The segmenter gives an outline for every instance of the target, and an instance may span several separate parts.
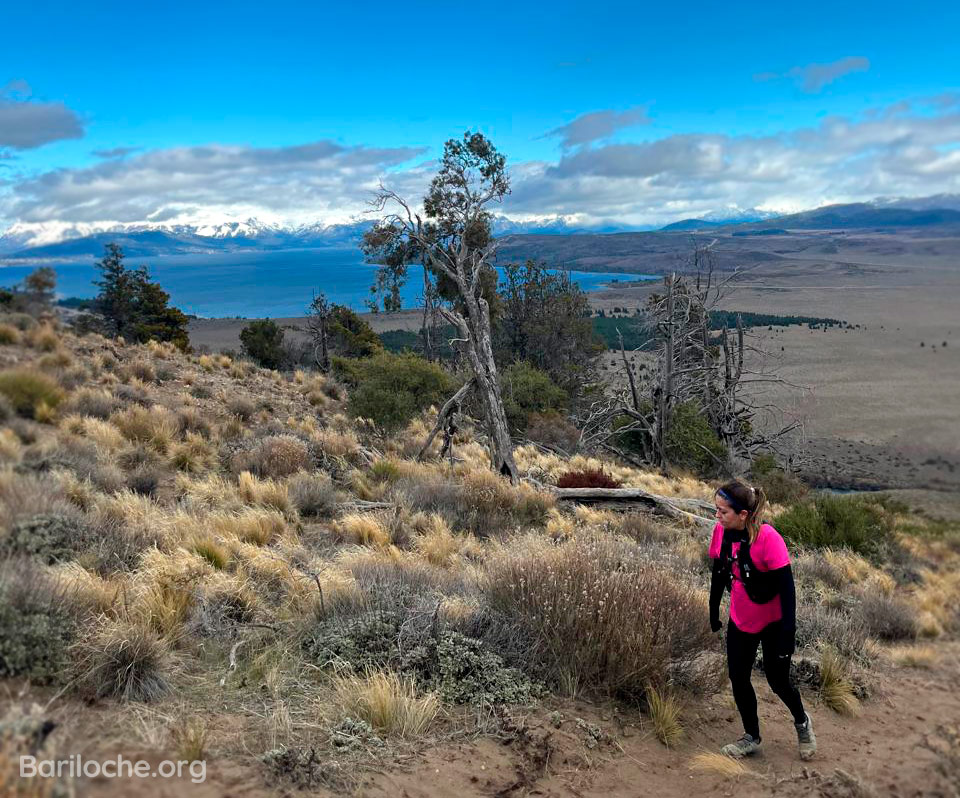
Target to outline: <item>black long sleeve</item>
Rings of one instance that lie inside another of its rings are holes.
[[[722,564],[720,558],[714,559],[711,580],[709,602],[709,613],[711,629],[715,632],[720,630],[722,626],[720,619],[720,606],[723,594],[726,587]]]
[[[782,568],[776,569],[773,573],[777,575],[782,614],[780,646],[779,654],[784,657],[792,654],[795,648],[796,620],[796,591],[791,566],[787,565]]]

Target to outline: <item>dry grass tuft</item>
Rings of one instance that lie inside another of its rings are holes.
[[[892,647],[886,650],[887,657],[895,664],[901,667],[906,667],[922,669],[932,669],[939,660],[938,652],[933,646],[925,645],[906,645]]]
[[[241,499],[247,504],[258,505],[275,509],[284,514],[290,516],[295,512],[289,496],[289,490],[287,484],[268,479],[261,480],[249,472],[242,472],[238,477],[238,493]]]
[[[21,333],[15,326],[5,323],[0,323],[0,345],[18,345],[21,341]]]
[[[114,413],[110,420],[128,440],[148,445],[160,453],[166,453],[178,432],[177,422],[170,411],[156,404],[151,408],[136,406]]]
[[[333,680],[334,701],[342,713],[364,720],[380,733],[408,738],[415,737],[424,733],[437,715],[440,708],[439,698],[433,692],[418,697],[414,682],[389,671],[375,671],[362,675],[352,675],[337,677]]]
[[[167,643],[150,629],[139,623],[123,620],[104,619],[94,631],[74,644],[73,649],[78,674],[75,685],[79,692],[93,698],[113,697],[126,701],[149,701],[158,699],[168,691],[171,657]]]
[[[259,546],[267,546],[283,535],[286,529],[285,517],[275,511],[262,508],[247,508],[239,512],[211,514],[204,519],[205,525],[221,537]]]
[[[655,737],[669,748],[678,744],[684,735],[683,729],[680,722],[680,707],[676,697],[667,692],[662,692],[652,687],[648,687],[646,697],[648,712],[654,728]]]
[[[388,547],[391,542],[390,532],[380,518],[370,514],[355,514],[347,515],[333,523],[332,528],[334,533],[338,540],[367,546]]]
[[[742,762],[722,754],[713,752],[703,752],[693,757],[688,766],[690,770],[735,779],[753,773]]]
[[[854,716],[859,715],[862,706],[854,693],[854,687],[849,677],[849,665],[833,646],[824,646],[820,666],[820,697],[824,704],[839,714],[847,716]]]
[[[177,752],[178,759],[192,762],[204,760],[206,752],[209,731],[206,720],[201,716],[194,714],[188,716],[184,714],[176,725],[171,728],[171,737]]]

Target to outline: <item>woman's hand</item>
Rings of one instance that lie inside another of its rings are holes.
[[[719,618],[711,618],[710,623],[711,630],[714,634],[722,630],[722,624]]]

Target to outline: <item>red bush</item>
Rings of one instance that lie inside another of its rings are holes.
[[[588,469],[577,471],[569,471],[562,474],[558,479],[556,484],[558,488],[619,488],[622,483],[608,474],[602,469]]]

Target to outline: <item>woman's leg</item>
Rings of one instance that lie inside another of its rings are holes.
[[[778,650],[780,631],[780,623],[776,622],[767,626],[760,635],[762,646],[763,666],[768,683],[773,691],[785,704],[793,716],[795,723],[801,724],[806,722],[806,714],[799,691],[790,681],[790,657],[778,658]]]
[[[745,633],[738,629],[731,619],[727,627],[727,640],[728,672],[736,705],[741,717],[745,732],[757,740],[760,738],[756,695],[751,683],[751,675],[761,636]]]

